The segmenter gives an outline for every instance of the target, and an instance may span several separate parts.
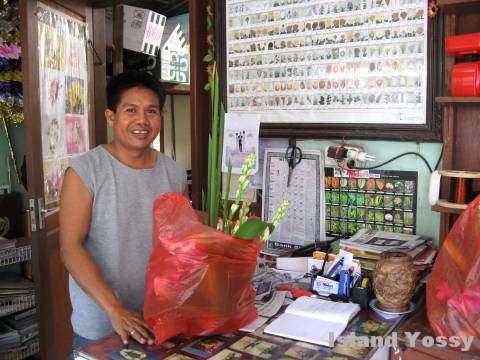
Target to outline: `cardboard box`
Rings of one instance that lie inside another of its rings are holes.
[[[162,38],[166,22],[166,17],[153,11],[133,6],[123,5],[124,28],[123,31],[123,48],[149,55],[155,56],[159,53],[161,46]]]

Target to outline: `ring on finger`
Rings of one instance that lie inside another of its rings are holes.
[[[130,333],[132,335],[136,334],[135,333],[135,330],[131,330]]]

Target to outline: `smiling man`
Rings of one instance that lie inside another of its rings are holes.
[[[60,243],[62,259],[70,274],[69,283],[71,301],[73,310],[71,320],[74,332],[74,348],[115,332],[119,334],[125,344],[130,337],[142,343],[153,343],[153,338],[142,316],[146,266],[151,251],[152,235],[152,208],[154,199],[163,193],[174,191],[187,193],[186,173],[172,160],[150,147],[160,130],[163,106],[165,102],[165,93],[160,83],[150,74],[143,72],[127,72],[112,78],[107,87],[107,108],[105,115],[108,125],[115,133],[114,140],[106,145],[101,145],[86,153],[72,159],[64,177],[60,210]]]

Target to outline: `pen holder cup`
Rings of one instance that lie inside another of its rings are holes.
[[[373,297],[373,293],[370,286],[366,286],[368,287],[353,287],[351,294],[351,301],[360,305],[362,309],[368,309],[369,303],[369,302]]]

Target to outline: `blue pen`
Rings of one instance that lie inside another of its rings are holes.
[[[327,274],[327,277],[334,277],[337,273],[337,272],[343,265],[343,256],[329,271]]]
[[[347,270],[342,270],[340,273],[338,295],[343,296],[349,297],[350,295],[350,272]]]
[[[356,273],[351,276],[351,278],[352,278],[350,287],[353,288],[360,277],[360,274]]]

